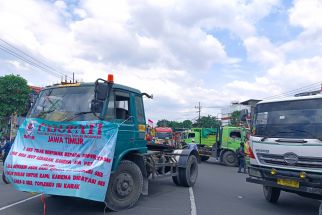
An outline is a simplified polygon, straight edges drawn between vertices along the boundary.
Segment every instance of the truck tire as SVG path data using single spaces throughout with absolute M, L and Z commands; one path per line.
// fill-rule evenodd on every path
M 195 183 L 197 179 L 198 173 L 198 161 L 195 155 L 190 155 L 188 159 L 187 164 L 185 168 L 179 168 L 179 182 L 181 186 L 188 187 L 192 187 Z
M 201 155 L 200 157 L 201 161 L 207 161 L 210 157 L 209 156 L 205 156 Z
M 175 185 L 180 186 L 181 186 L 181 184 L 179 178 L 179 172 L 178 174 L 179 168 L 176 168 L 174 173 L 173 171 L 172 174 L 176 174 L 177 175 L 173 175 L 172 178 L 173 181 Z
M 172 176 L 172 179 L 175 185 L 180 186 L 181 186 L 179 179 L 179 177 L 177 176 Z
M 276 203 L 278 201 L 280 194 L 281 190 L 280 189 L 268 186 L 263 186 L 263 190 L 264 196 L 267 201 L 271 203 Z
M 222 159 L 222 160 L 224 164 L 224 165 L 229 166 L 230 166 L 234 167 L 238 165 L 238 162 L 237 157 L 235 153 L 231 151 L 228 151 L 224 152 Z
M 10 183 L 7 179 L 4 173 L 4 170 L 2 174 L 2 179 L 5 184 L 9 184 Z
M 105 199 L 106 204 L 109 209 L 113 211 L 119 211 L 125 209 L 131 208 L 136 204 L 139 199 L 142 192 L 143 186 L 143 177 L 142 173 L 140 169 L 134 162 L 127 160 L 122 160 L 119 165 L 116 171 L 111 175 L 108 188 Z

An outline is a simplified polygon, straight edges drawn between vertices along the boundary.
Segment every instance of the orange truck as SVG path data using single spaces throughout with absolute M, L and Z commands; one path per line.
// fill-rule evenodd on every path
M 165 144 L 170 146 L 174 146 L 174 143 L 173 132 L 172 128 L 168 127 L 156 127 L 155 130 L 155 143 L 158 144 Z

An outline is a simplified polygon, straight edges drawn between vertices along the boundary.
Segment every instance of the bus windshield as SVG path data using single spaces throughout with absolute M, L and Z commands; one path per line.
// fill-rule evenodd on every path
M 317 139 L 322 140 L 322 98 L 317 99 L 312 99 L 292 101 L 285 101 L 268 103 L 258 104 L 256 108 L 255 125 L 256 136 L 270 137 L 275 138 L 298 138 Z
M 78 121 L 85 121 L 97 119 L 91 111 L 91 102 L 94 97 L 94 86 L 79 86 L 77 87 L 64 87 L 50 88 L 42 91 L 39 96 L 35 104 L 32 108 L 30 112 L 29 117 L 34 118 L 39 118 L 52 121 L 71 121 L 69 120 Z

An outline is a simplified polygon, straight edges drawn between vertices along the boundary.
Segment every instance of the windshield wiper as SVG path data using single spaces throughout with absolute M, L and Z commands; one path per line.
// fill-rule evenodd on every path
M 81 115 L 89 114 L 90 113 L 94 113 L 91 111 L 83 111 L 85 112 L 80 112 L 76 113 L 71 117 L 67 118 L 64 120 L 63 121 L 63 122 L 72 120 Z
M 292 133 L 290 132 L 283 131 L 280 131 L 276 132 L 274 134 L 270 135 L 266 135 L 259 140 L 262 142 L 271 136 L 274 136 L 281 133 Z

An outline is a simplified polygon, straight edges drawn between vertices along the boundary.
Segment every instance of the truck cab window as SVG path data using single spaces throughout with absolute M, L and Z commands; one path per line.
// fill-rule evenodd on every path
M 136 111 L 137 119 L 139 123 L 145 123 L 145 119 L 143 105 L 142 96 L 135 96 L 135 101 Z
M 233 131 L 231 132 L 230 133 L 230 138 L 234 138 L 233 139 L 237 138 L 241 138 L 241 132 L 239 131 Z
M 130 110 L 129 106 L 130 102 L 130 97 L 128 93 L 119 92 L 115 92 L 115 115 L 116 119 L 121 119 L 126 120 L 130 115 Z
M 189 133 L 188 136 L 188 138 L 195 138 L 195 133 Z

